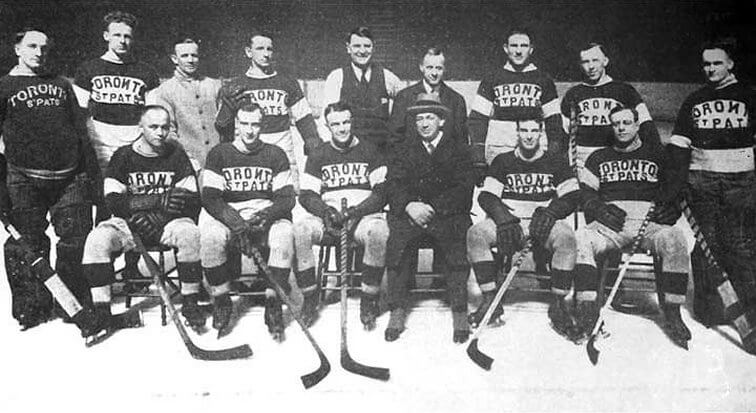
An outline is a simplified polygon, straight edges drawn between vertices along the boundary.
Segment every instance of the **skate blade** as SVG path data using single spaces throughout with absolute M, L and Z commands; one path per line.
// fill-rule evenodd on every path
M 103 342 L 120 330 L 134 328 L 140 328 L 144 326 L 144 323 L 141 311 L 136 310 L 120 314 L 111 317 L 110 326 L 94 335 L 85 338 L 85 346 L 88 348 L 94 346 Z

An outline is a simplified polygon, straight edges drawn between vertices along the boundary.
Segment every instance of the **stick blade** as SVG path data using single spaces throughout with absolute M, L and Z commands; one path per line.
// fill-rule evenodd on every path
M 474 338 L 470 343 L 467 348 L 467 353 L 470 359 L 476 364 L 480 367 L 486 370 L 490 370 L 494 360 L 490 357 L 483 353 L 478 349 L 478 339 Z
M 346 370 L 352 373 L 364 376 L 370 378 L 383 381 L 388 381 L 390 377 L 390 369 L 385 368 L 369 366 L 361 364 L 353 360 L 347 352 L 342 352 L 341 357 L 341 366 Z
M 330 364 L 325 357 L 320 357 L 321 364 L 318 369 L 308 374 L 301 376 L 300 378 L 302 382 L 305 389 L 308 389 L 314 386 L 324 379 L 329 373 L 331 368 Z
M 589 339 L 586 345 L 586 349 L 588 357 L 590 361 L 594 366 L 598 364 L 599 352 L 595 346 L 595 342 L 596 336 L 592 335 Z
M 245 344 L 226 349 L 218 350 L 210 350 L 202 349 L 190 342 L 186 343 L 189 351 L 193 358 L 206 361 L 219 361 L 245 359 L 251 357 L 253 352 L 249 345 Z

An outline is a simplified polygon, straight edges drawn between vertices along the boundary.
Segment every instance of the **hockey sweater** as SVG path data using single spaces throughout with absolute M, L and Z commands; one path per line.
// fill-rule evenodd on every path
M 611 80 L 597 85 L 579 84 L 568 90 L 561 102 L 561 113 L 569 121 L 573 108 L 577 113 L 577 132 L 576 141 L 577 145 L 591 147 L 607 147 L 613 144 L 614 137 L 609 115 L 610 111 L 618 106 L 632 108 L 638 112 L 640 124 L 651 120 L 649 112 L 641 97 L 633 87 L 626 83 Z
M 77 119 L 75 95 L 69 82 L 62 77 L 46 74 L 39 76 L 17 76 L 12 74 L 0 77 L 0 122 L 5 148 L 6 159 L 10 164 L 24 168 L 53 171 L 68 170 L 78 165 L 82 140 L 86 135 L 83 122 Z
M 339 210 L 341 209 L 341 199 L 346 198 L 349 207 L 358 205 L 367 198 L 375 188 L 384 184 L 388 167 L 383 163 L 376 147 L 368 142 L 357 141 L 355 137 L 355 143 L 345 150 L 338 149 L 331 143 L 320 146 L 308 157 L 305 168 L 305 172 L 301 179 L 300 187 L 302 191 L 311 191 L 321 196 L 326 204 Z
M 550 153 L 545 154 L 536 160 L 528 161 L 521 158 L 517 150 L 500 154 L 495 158 L 490 167 L 482 190 L 501 198 L 503 203 L 512 210 L 512 214 L 520 218 L 530 219 L 535 209 L 539 207 L 546 207 L 554 199 L 579 190 L 578 182 L 565 157 Z
M 99 58 L 86 61 L 78 70 L 75 75 L 75 84 L 80 106 L 89 107 L 93 120 L 113 125 L 138 125 L 141 108 L 145 105 L 145 96 L 146 92 L 159 86 L 159 77 L 153 68 L 145 63 L 137 61 L 122 63 L 116 63 Z
M 223 201 L 230 204 L 238 211 L 246 210 L 250 215 L 263 209 L 273 204 L 274 192 L 286 189 L 293 191 L 293 183 L 288 159 L 285 153 L 277 146 L 261 142 L 260 149 L 249 153 L 245 153 L 236 148 L 232 142 L 220 143 L 209 152 L 203 173 L 202 188 L 212 188 L 222 191 Z M 244 213 L 241 217 L 249 218 Z
M 675 145 L 692 150 L 690 169 L 717 172 L 742 172 L 754 170 L 754 135 L 756 128 L 753 121 L 756 114 L 756 91 L 741 83 L 735 82 L 718 90 L 708 85 L 690 95 L 684 102 L 680 109 L 670 142 Z

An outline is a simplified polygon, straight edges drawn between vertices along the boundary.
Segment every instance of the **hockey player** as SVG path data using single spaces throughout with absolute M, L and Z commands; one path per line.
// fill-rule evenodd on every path
M 566 158 L 558 154 L 544 152 L 540 145 L 543 123 L 539 120 L 521 120 L 517 122 L 518 144 L 514 151 L 497 155 L 491 166 L 477 201 L 489 217 L 470 228 L 467 233 L 467 252 L 483 295 L 482 305 L 469 318 L 471 325 L 477 326 L 490 306 L 496 293 L 496 265 L 490 248 L 496 246 L 507 259 L 522 246 L 524 236 L 530 236 L 536 245 L 552 253 L 551 264 L 551 289 L 555 297 L 548 312 L 553 328 L 559 333 L 571 339 L 576 338 L 576 328 L 564 300 L 572 285 L 576 255 L 576 241 L 572 225 L 563 219 L 576 210 L 580 196 L 577 180 L 567 162 Z M 495 318 L 503 312 L 502 307 L 496 307 Z
M 503 47 L 507 55 L 507 61 L 503 69 L 481 81 L 472 106 L 469 120 L 470 140 L 473 147 L 473 154 L 479 181 L 485 176 L 486 164 L 490 164 L 499 153 L 513 151 L 517 143 L 516 120 L 540 118 L 544 119 L 547 142 L 542 143 L 543 149 L 559 153 L 565 148 L 557 93 L 554 81 L 531 62 L 533 47 L 530 34 L 522 29 L 514 29 L 509 32 Z
M 138 23 L 136 17 L 128 13 L 117 11 L 108 14 L 103 18 L 104 24 L 103 38 L 107 43 L 108 50 L 100 57 L 87 61 L 80 66 L 75 75 L 74 88 L 80 107 L 88 109 L 91 116 L 90 135 L 101 169 L 105 170 L 112 155 L 118 148 L 133 143 L 140 135 L 139 123 L 141 110 L 145 103 L 146 92 L 160 85 L 158 75 L 152 67 L 135 59 L 133 53 L 134 33 Z
M 419 94 L 415 104 L 407 109 L 408 116 L 414 116 L 418 138 L 405 140 L 390 159 L 386 186 L 390 207 L 388 218 L 390 233 L 387 243 L 386 258 L 388 269 L 388 303 L 391 314 L 384 338 L 388 341 L 396 341 L 404 329 L 408 303 L 407 278 L 411 272 L 400 270 L 400 260 L 407 251 L 414 252 L 417 241 L 429 237 L 444 255 L 447 288 L 453 319 L 453 342 L 463 344 L 469 337 L 469 327 L 467 319 L 467 281 L 469 274 L 469 265 L 465 255 L 465 235 L 471 224 L 470 214 L 474 181 L 474 174 L 469 147 L 460 143 L 458 139 L 441 132 L 449 109 L 442 105 L 436 94 Z
M 735 74 L 734 40 L 724 39 L 704 44 L 702 51 L 703 71 L 708 84 L 690 95 L 681 106 L 670 142 L 667 148 L 675 166 L 674 176 L 689 187 L 688 201 L 694 216 L 715 259 L 729 275 L 740 302 L 740 311 L 736 314 L 722 314 L 722 304 L 730 301 L 727 297 L 719 296 L 718 286 L 723 282 L 721 271 L 708 265 L 699 244 L 693 252 L 695 291 L 694 309 L 697 318 L 707 325 L 736 322 L 745 350 L 756 355 L 756 333 L 752 332 L 756 325 L 756 249 L 756 177 L 754 171 L 754 140 L 756 112 L 756 93 L 750 86 L 738 81 Z
M 57 256 L 56 268 L 61 278 L 74 293 L 80 304 L 87 306 L 91 301 L 86 281 L 80 274 L 80 262 L 85 239 L 92 227 L 92 206 L 96 189 L 101 183 L 101 178 L 87 134 L 84 119 L 78 115 L 78 107 L 73 89 L 67 80 L 48 71 L 46 64 L 51 42 L 44 32 L 35 28 L 24 28 L 15 35 L 15 51 L 18 61 L 8 74 L 0 78 L 0 121 L 7 160 L 7 179 L 3 179 L 0 185 L 7 188 L 8 203 L 4 204 L 2 212 L 8 215 L 12 224 L 41 256 L 49 257 L 50 240 L 45 234 L 48 212 L 59 240 L 56 246 Z M 11 237 L 5 243 L 5 267 L 13 299 L 12 314 L 25 330 L 51 319 L 53 302 L 51 295 L 33 275 L 21 246 Z M 6 168 L 4 157 L 1 166 Z
M 112 155 L 118 148 L 133 143 L 140 135 L 141 131 L 139 125 L 141 111 L 145 103 L 146 92 L 159 86 L 159 77 L 152 67 L 136 59 L 133 53 L 134 33 L 138 24 L 137 18 L 132 14 L 114 10 L 103 17 L 104 28 L 103 37 L 107 44 L 107 50 L 101 57 L 86 61 L 77 69 L 74 80 L 74 90 L 80 106 L 88 111 L 90 118 L 88 124 L 90 139 L 94 148 L 100 168 L 104 174 Z M 134 278 L 139 276 L 136 267 L 138 256 L 133 253 L 125 254 L 126 267 L 123 274 L 124 278 Z M 97 208 L 96 223 L 110 216 L 110 211 L 101 203 Z
M 402 83 L 394 73 L 372 60 L 373 54 L 374 40 L 371 31 L 366 27 L 358 27 L 349 32 L 346 44 L 346 50 L 350 58 L 350 62 L 342 67 L 334 70 L 328 75 L 325 82 L 323 100 L 324 106 L 340 101 L 347 103 L 352 109 L 352 130 L 354 134 L 362 139 L 375 145 L 382 151 L 386 151 L 386 144 L 389 137 L 388 123 L 389 117 L 389 103 L 403 87 Z
M 218 96 L 222 81 L 204 75 L 201 70 L 201 60 L 200 49 L 198 41 L 191 37 L 182 37 L 174 44 L 170 58 L 175 66 L 174 75 L 150 92 L 146 97 L 148 104 L 155 104 L 165 107 L 171 115 L 171 138 L 179 141 L 187 152 L 197 171 L 205 162 L 206 156 L 210 149 L 220 142 L 220 137 L 214 126 L 215 117 L 218 110 Z
M 588 43 L 579 50 L 579 63 L 584 75 L 584 81 L 568 90 L 561 101 L 561 111 L 565 131 L 569 131 L 569 123 L 574 110 L 577 122 L 576 136 L 577 154 L 577 166 L 582 167 L 588 155 L 598 149 L 612 145 L 614 138 L 609 118 L 609 111 L 618 106 L 634 108 L 639 113 L 640 128 L 639 133 L 643 142 L 652 145 L 660 145 L 660 137 L 647 107 L 638 93 L 630 84 L 614 80 L 606 71 L 609 61 L 602 45 L 597 43 Z
M 261 131 L 266 123 L 261 106 L 253 102 L 241 106 L 236 114 L 234 141 L 221 143 L 209 152 L 202 177 L 202 196 L 203 210 L 200 215 L 202 265 L 214 299 L 213 327 L 222 333 L 229 323 L 233 303 L 229 296 L 232 264 L 228 262 L 229 249 L 233 248 L 250 257 L 255 244 L 267 245 L 270 251 L 268 263 L 272 276 L 288 294 L 290 290 L 288 280 L 294 251 L 291 218 L 291 211 L 295 203 L 295 198 L 289 162 L 284 151 L 280 147 L 261 141 Z M 281 300 L 270 287 L 266 291 L 265 322 L 273 338 L 277 341 L 283 340 L 284 335 Z
M 642 240 L 641 247 L 656 255 L 661 262 L 661 273 L 657 274 L 657 284 L 665 321 L 665 330 L 672 340 L 685 348 L 692 335 L 680 317 L 680 306 L 685 302 L 690 265 L 685 236 L 679 228 L 671 226 L 681 217 L 678 205 L 665 199 L 666 192 L 675 190 L 674 185 L 664 181 L 666 169 L 669 165 L 665 153 L 653 145 L 642 142 L 639 135 L 640 124 L 639 115 L 634 108 L 616 107 L 610 111 L 609 117 L 615 137 L 613 146 L 596 151 L 588 157 L 580 178 L 585 212 L 596 220 L 577 231 L 578 249 L 575 284 L 577 305 L 576 314 L 578 327 L 584 336 L 589 336 L 598 316 L 596 302 L 599 273 L 597 268 L 596 257 L 610 251 L 627 247 L 631 245 L 652 204 L 656 205 Z
M 401 90 L 396 97 L 392 109 L 389 125 L 392 144 L 403 141 L 407 134 L 415 135 L 414 118 L 406 116 L 406 108 L 413 105 L 419 93 L 438 93 L 441 103 L 450 109 L 450 116 L 445 121 L 444 132 L 460 139 L 462 143 L 468 144 L 467 111 L 465 100 L 461 95 L 450 87 L 443 81 L 445 69 L 445 54 L 440 48 L 432 47 L 427 50 L 420 63 L 419 68 L 422 75 L 422 80 Z
M 104 191 L 107 203 L 114 217 L 100 223 L 87 237 L 82 260 L 82 270 L 90 285 L 96 313 L 110 315 L 111 285 L 115 279 L 112 259 L 123 252 L 132 250 L 134 246 L 132 231 L 136 232 L 147 246 L 165 245 L 176 249 L 177 268 L 183 300 L 182 313 L 191 327 L 200 328 L 205 324 L 205 316 L 197 304 L 201 283 L 200 245 L 199 240 L 200 232 L 195 222 L 200 206 L 196 177 L 188 157 L 180 145 L 167 141 L 170 129 L 170 119 L 167 110 L 159 106 L 146 106 L 140 118 L 141 135 L 134 143 L 118 149 L 113 155 L 107 169 L 104 184 Z
M 273 42 L 270 35 L 255 31 L 249 37 L 249 43 L 245 48 L 246 55 L 250 60 L 250 66 L 245 74 L 231 79 L 225 83 L 220 92 L 221 106 L 216 118 L 215 126 L 221 135 L 221 140 L 227 143 L 234 140 L 235 120 L 237 109 L 252 101 L 262 108 L 264 115 L 260 139 L 264 142 L 276 145 L 283 149 L 289 160 L 293 174 L 297 171 L 290 125 L 291 120 L 293 120 L 304 142 L 304 151 L 306 155 L 321 143 L 309 104 L 296 80 L 287 74 L 278 72 L 273 64 Z
M 325 111 L 326 123 L 332 135 L 331 142 L 320 147 L 309 155 L 301 183 L 300 204 L 311 214 L 294 223 L 294 234 L 297 262 L 297 281 L 304 294 L 304 307 L 303 316 L 309 324 L 314 320 L 318 294 L 315 275 L 315 260 L 312 250 L 313 244 L 321 244 L 327 235 L 334 241 L 339 239 L 340 228 L 348 222 L 355 241 L 364 248 L 360 318 L 366 329 L 373 329 L 378 312 L 378 304 L 380 285 L 385 267 L 385 252 L 389 229 L 381 208 L 385 205 L 384 183 L 387 169 L 380 156 L 376 147 L 351 133 L 351 109 L 347 103 L 337 102 L 327 106 Z M 346 214 L 341 211 L 341 198 L 346 198 L 348 207 Z

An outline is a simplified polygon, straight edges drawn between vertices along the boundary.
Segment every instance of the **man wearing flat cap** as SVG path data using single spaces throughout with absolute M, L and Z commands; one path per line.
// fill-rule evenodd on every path
M 408 295 L 407 282 L 411 271 L 400 271 L 400 262 L 407 251 L 414 252 L 419 241 L 429 238 L 445 260 L 447 287 L 453 318 L 453 340 L 457 343 L 467 342 L 470 332 L 466 315 L 467 307 L 467 282 L 469 266 L 466 256 L 465 239 L 467 230 L 471 225 L 470 213 L 475 176 L 472 157 L 468 146 L 461 143 L 459 139 L 442 131 L 450 110 L 441 103 L 437 94 L 419 94 L 414 104 L 407 109 L 407 115 L 414 118 L 417 136 L 401 143 L 390 160 L 386 185 L 390 207 L 388 218 L 390 233 L 387 244 L 386 259 L 388 274 L 388 306 L 391 313 L 385 336 L 386 341 L 396 341 L 403 330 L 408 307 Z

